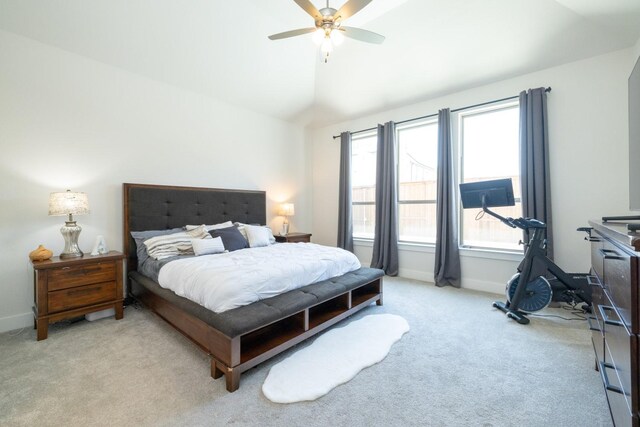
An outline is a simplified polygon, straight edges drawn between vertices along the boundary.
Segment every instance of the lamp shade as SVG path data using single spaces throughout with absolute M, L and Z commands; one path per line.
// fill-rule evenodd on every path
M 49 216 L 61 216 L 70 214 L 79 215 L 88 214 L 89 212 L 88 198 L 85 192 L 72 192 L 68 190 L 65 192 L 54 192 L 50 194 L 49 203 Z
M 280 205 L 279 215 L 284 216 L 292 216 L 295 214 L 295 210 L 294 205 L 293 203 L 285 203 Z

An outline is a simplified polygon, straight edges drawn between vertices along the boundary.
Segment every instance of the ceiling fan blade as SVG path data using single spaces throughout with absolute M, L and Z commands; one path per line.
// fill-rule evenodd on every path
M 314 5 L 308 0 L 294 0 L 295 4 L 296 3 L 317 21 L 322 19 L 322 15 Z
M 348 18 L 356 13 L 362 9 L 373 0 L 349 0 L 338 10 L 334 16 L 336 20 L 342 21 Z
M 386 38 L 381 35 L 374 32 L 358 28 L 352 27 L 347 27 L 343 26 L 339 28 L 339 31 L 342 31 L 345 36 L 348 37 L 365 42 L 378 44 L 382 44 Z
M 301 35 L 309 33 L 316 31 L 316 30 L 315 26 L 314 28 L 306 28 L 293 30 L 267 36 L 271 40 L 277 40 L 292 37 Z

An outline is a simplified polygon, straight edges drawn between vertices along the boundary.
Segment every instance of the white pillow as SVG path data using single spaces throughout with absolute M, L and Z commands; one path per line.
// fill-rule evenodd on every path
M 261 226 L 257 226 L 245 225 L 244 228 L 246 232 L 250 248 L 267 246 L 271 244 L 271 237 L 273 237 L 270 229 L 266 227 Z
M 201 255 L 221 253 L 225 252 L 225 248 L 223 243 L 221 237 L 218 237 L 210 239 L 196 239 L 192 240 L 193 249 L 196 256 L 201 256 Z
M 249 240 L 247 235 L 246 228 L 244 228 L 249 226 L 250 225 L 237 222 L 233 223 L 238 227 L 238 231 L 242 234 L 245 239 Z M 276 241 L 271 229 L 269 227 L 265 226 L 259 226 L 267 229 L 270 235 L 269 240 L 269 244 L 274 244 Z M 254 227 L 258 227 L 256 226 L 251 226 Z
M 206 231 L 209 231 L 217 229 L 226 228 L 233 226 L 233 223 L 230 221 L 225 221 L 227 222 L 217 224 L 209 225 L 204 225 Z M 186 225 L 184 230 L 190 230 L 199 227 L 199 225 Z

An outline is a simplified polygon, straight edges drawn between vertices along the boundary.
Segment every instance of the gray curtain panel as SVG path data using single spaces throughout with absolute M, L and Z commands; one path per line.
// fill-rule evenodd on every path
M 351 132 L 342 132 L 340 136 L 341 145 L 340 152 L 339 199 L 338 231 L 337 246 L 346 250 L 353 252 L 353 231 L 352 208 L 351 171 L 352 152 L 351 143 Z
M 371 267 L 383 269 L 388 276 L 397 276 L 398 269 L 397 190 L 396 155 L 396 135 L 394 122 L 388 122 L 384 125 L 378 125 L 377 134 L 376 196 L 375 200 L 375 231 Z
M 454 181 L 454 175 L 452 149 L 450 111 L 449 109 L 441 109 L 438 114 L 438 159 L 437 182 L 436 219 L 436 237 L 434 279 L 436 286 L 449 286 L 460 287 L 461 270 L 458 243 L 458 214 Z
M 520 115 L 520 137 L 521 185 L 523 216 L 537 219 L 546 223 L 547 254 L 549 258 L 553 258 L 552 224 L 548 150 L 548 125 L 546 93 L 545 88 L 537 88 L 519 93 Z M 525 239 L 529 238 L 525 235 Z

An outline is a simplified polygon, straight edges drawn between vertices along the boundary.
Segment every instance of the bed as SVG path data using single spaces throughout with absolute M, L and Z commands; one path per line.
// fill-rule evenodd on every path
M 168 230 L 190 224 L 215 224 L 230 220 L 250 224 L 266 224 L 266 192 L 256 191 L 170 186 L 124 183 L 123 187 L 124 223 L 124 250 L 127 261 L 128 294 L 150 309 L 191 340 L 211 357 L 211 376 L 215 379 L 225 376 L 227 390 L 233 392 L 239 388 L 241 374 L 247 370 L 314 335 L 374 303 L 381 306 L 383 302 L 383 272 L 377 269 L 363 268 L 221 313 L 211 311 L 162 287 L 153 280 L 137 271 L 136 243 L 129 232 L 151 230 Z

